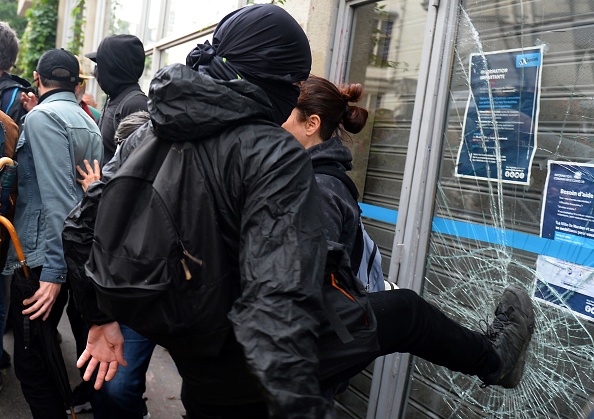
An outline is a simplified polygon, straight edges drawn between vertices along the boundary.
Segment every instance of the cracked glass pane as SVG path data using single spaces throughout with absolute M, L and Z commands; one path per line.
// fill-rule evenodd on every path
M 527 355 L 524 378 L 516 389 L 480 388 L 480 380 L 415 359 L 407 417 L 475 418 L 483 417 L 534 418 L 585 418 L 591 411 L 594 392 L 594 326 L 592 320 L 594 297 L 585 297 L 581 309 L 572 303 L 581 291 L 594 285 L 594 248 L 586 232 L 591 231 L 594 207 L 591 199 L 579 200 L 561 195 L 550 188 L 551 197 L 557 195 L 560 208 L 581 208 L 582 213 L 567 224 L 567 235 L 557 228 L 551 238 L 541 237 L 541 223 L 550 161 L 557 162 L 570 181 L 588 180 L 588 165 L 594 163 L 594 146 L 592 124 L 594 120 L 594 2 L 589 0 L 547 1 L 468 0 L 460 2 L 446 129 L 444 133 L 441 171 L 435 202 L 435 214 L 428 258 L 424 296 L 463 324 L 473 329 L 484 329 L 492 320 L 498 297 L 506 284 L 521 283 L 532 293 L 538 291 L 548 303 L 535 298 L 536 330 Z M 542 72 L 534 159 L 525 168 L 525 184 L 502 181 L 506 172 L 503 160 L 515 157 L 509 147 L 511 140 L 503 137 L 505 126 L 490 126 L 497 160 L 496 169 L 489 172 L 489 178 L 456 176 L 457 157 L 462 140 L 471 83 L 471 56 L 478 55 L 486 63 L 493 54 L 518 50 L 526 52 L 542 51 Z M 491 83 L 494 89 L 486 105 L 473 100 L 474 113 L 494 118 L 499 107 L 493 97 L 498 83 Z M 561 225 L 566 214 L 559 210 L 551 216 Z M 527 153 L 518 146 L 516 155 Z M 507 143 L 507 151 L 501 152 L 503 143 Z M 483 118 L 481 129 L 489 126 Z M 516 122 L 526 128 L 531 123 Z

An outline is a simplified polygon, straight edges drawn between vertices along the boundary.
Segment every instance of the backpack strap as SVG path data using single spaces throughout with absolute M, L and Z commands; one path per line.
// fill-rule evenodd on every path
M 358 200 L 359 194 L 355 184 L 345 171 L 334 165 L 332 161 L 325 160 L 312 161 L 314 173 L 332 176 L 342 181 L 349 191 L 356 202 Z M 354 272 L 358 272 L 363 257 L 364 249 L 364 245 L 363 234 L 361 226 L 361 219 L 360 216 L 354 244 L 351 253 L 351 266 Z M 359 212 L 361 215 L 361 210 L 359 206 Z
M 376 244 L 374 243 L 372 252 L 371 253 L 368 259 L 372 261 L 375 260 L 375 255 L 377 254 L 378 250 L 378 248 Z M 368 277 L 367 285 L 369 288 L 369 277 L 370 277 L 373 266 L 373 264 L 369 263 L 367 269 L 367 279 Z
M 8 114 L 11 108 L 17 99 L 19 91 L 29 92 L 33 92 L 31 85 L 27 80 L 15 75 L 6 73 L 8 77 L 3 77 L 0 83 L 0 96 L 2 105 L 7 108 L 3 110 L 1 106 L 0 109 L 7 114 Z M 12 89 L 12 95 L 9 94 Z
M 133 90 L 128 92 L 124 98 L 120 102 L 117 106 L 113 118 L 113 122 L 114 132 L 117 131 L 117 128 L 121 120 L 121 114 L 124 106 L 131 98 L 136 96 L 145 95 L 141 90 Z
M 6 109 L 4 110 L 3 111 L 8 114 L 8 113 L 10 109 L 14 103 L 16 97 L 19 90 L 19 88 L 17 87 L 15 87 L 12 94 L 10 101 Z

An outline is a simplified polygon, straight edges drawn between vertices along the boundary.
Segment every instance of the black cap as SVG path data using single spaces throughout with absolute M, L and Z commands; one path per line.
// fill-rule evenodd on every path
M 79 74 L 80 70 L 78 59 L 69 51 L 62 49 L 50 49 L 41 56 L 38 62 L 36 70 L 38 74 L 46 79 L 60 81 L 76 83 L 80 82 Z
M 85 57 L 89 58 L 91 60 L 96 63 L 97 52 L 96 51 L 94 52 L 90 52 L 92 53 L 85 54 Z

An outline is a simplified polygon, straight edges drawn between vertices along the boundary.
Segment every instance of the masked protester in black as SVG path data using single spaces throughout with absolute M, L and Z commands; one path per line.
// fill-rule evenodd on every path
M 85 55 L 97 64 L 94 71 L 94 75 L 101 89 L 109 96 L 102 112 L 98 124 L 103 138 L 104 148 L 104 164 L 110 161 L 115 152 L 116 146 L 114 140 L 115 132 L 120 121 L 129 114 L 139 111 L 147 111 L 147 97 L 141 90 L 138 82 L 143 73 L 145 56 L 143 44 L 136 36 L 125 34 L 121 35 L 111 35 L 102 40 L 96 52 Z
M 213 202 L 204 202 L 200 208 L 189 208 L 198 219 L 216 213 L 222 235 L 195 239 L 208 241 L 208 246 L 226 249 L 214 262 L 232 285 L 219 291 L 234 294 L 234 301 L 226 316 L 229 320 L 229 332 L 212 346 L 221 346 L 218 357 L 199 357 L 186 353 L 171 353 L 183 379 L 182 400 L 190 418 L 208 416 L 255 418 L 273 417 L 322 418 L 330 416 L 331 406 L 320 394 L 316 343 L 321 307 L 321 282 L 326 252 L 326 243 L 321 229 L 317 190 L 309 157 L 293 137 L 279 126 L 289 115 L 297 100 L 298 90 L 293 83 L 308 78 L 312 60 L 307 37 L 294 19 L 284 9 L 271 5 L 256 5 L 241 9 L 226 17 L 216 29 L 212 45 L 200 45 L 188 56 L 188 65 L 174 64 L 159 71 L 150 85 L 149 100 L 152 127 L 142 128 L 127 141 L 135 141 L 136 135 L 152 136 L 179 141 L 192 141 L 205 160 L 198 167 L 203 173 L 205 187 L 214 190 Z M 90 369 L 101 363 L 95 387 L 113 375 L 122 362 L 120 326 L 114 322 L 106 323 L 97 312 L 96 322 L 90 329 L 87 349 L 79 361 L 80 366 L 91 354 Z M 86 304 L 84 317 L 93 322 L 93 308 Z M 112 358 L 102 354 L 107 339 L 111 344 Z M 255 84 L 245 76 L 251 69 Z

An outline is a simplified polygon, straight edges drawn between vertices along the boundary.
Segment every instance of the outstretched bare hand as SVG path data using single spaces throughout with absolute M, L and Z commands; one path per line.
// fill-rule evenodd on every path
M 83 162 L 85 166 L 86 172 L 78 165 L 76 165 L 76 171 L 80 174 L 81 178 L 76 181 L 81 184 L 83 191 L 86 192 L 89 186 L 95 181 L 100 180 L 101 176 L 101 172 L 100 167 L 98 160 L 94 160 L 94 166 L 92 167 L 86 158 Z
M 85 371 L 83 378 L 86 382 L 90 380 L 94 371 L 98 368 L 97 375 L 94 386 L 95 389 L 99 390 L 105 381 L 109 381 L 115 376 L 119 365 L 128 366 L 123 356 L 124 339 L 121 333 L 119 325 L 116 321 L 102 325 L 92 325 L 89 331 L 86 348 L 76 363 L 79 369 L 88 361 L 90 361 Z

